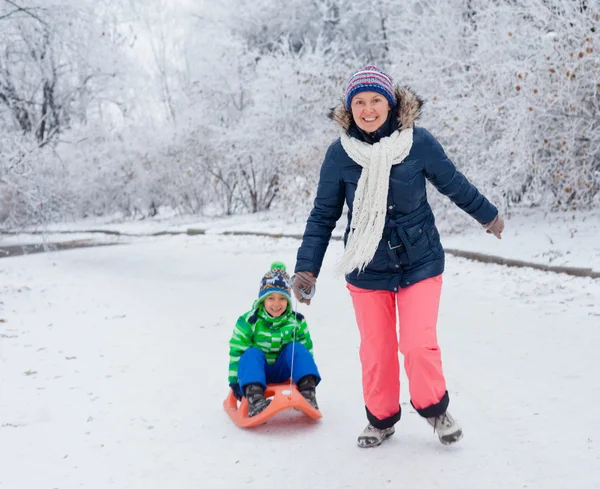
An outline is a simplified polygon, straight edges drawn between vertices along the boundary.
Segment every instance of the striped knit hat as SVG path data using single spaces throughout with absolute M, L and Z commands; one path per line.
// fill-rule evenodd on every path
M 369 65 L 353 74 L 348 80 L 345 92 L 345 101 L 346 109 L 350 110 L 350 105 L 353 97 L 360 92 L 370 91 L 377 92 L 385 96 L 388 101 L 391 108 L 396 105 L 396 101 L 392 78 L 386 73 L 374 66 Z
M 279 293 L 285 296 L 290 302 L 291 298 L 290 283 L 290 278 L 286 271 L 286 266 L 281 262 L 274 262 L 271 266 L 270 270 L 265 274 L 261 281 L 258 297 L 260 301 L 272 293 Z

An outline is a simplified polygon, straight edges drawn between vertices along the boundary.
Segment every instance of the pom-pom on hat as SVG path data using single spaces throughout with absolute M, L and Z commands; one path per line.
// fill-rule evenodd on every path
M 393 85 L 393 81 L 391 77 L 383 71 L 372 65 L 369 65 L 351 75 L 347 82 L 344 99 L 346 109 L 350 109 L 352 98 L 357 94 L 361 92 L 370 91 L 379 93 L 386 97 L 391 108 L 395 107 L 396 103 L 395 91 Z
M 271 266 L 269 271 L 264 276 L 261 281 L 258 297 L 261 301 L 269 295 L 273 293 L 279 293 L 285 296 L 290 301 L 291 299 L 290 278 L 286 271 L 286 267 L 284 263 L 276 261 Z

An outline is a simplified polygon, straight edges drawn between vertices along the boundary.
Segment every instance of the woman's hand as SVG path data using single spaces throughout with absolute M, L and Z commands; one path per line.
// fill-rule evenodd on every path
M 504 222 L 503 218 L 500 214 L 496 214 L 498 215 L 489 223 L 484 226 L 486 232 L 495 236 L 499 239 L 501 239 L 501 234 L 504 229 Z
M 292 288 L 294 295 L 299 302 L 304 303 L 310 306 L 311 298 L 305 298 L 302 292 L 306 295 L 310 295 L 312 290 L 315 285 L 317 279 L 313 273 L 309 272 L 297 272 L 293 277 Z

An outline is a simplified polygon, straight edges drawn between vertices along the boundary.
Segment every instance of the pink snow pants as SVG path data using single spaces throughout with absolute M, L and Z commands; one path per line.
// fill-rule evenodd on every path
M 362 379 L 365 404 L 369 412 L 381 421 L 399 413 L 400 386 L 400 370 L 398 354 L 398 347 L 403 356 L 412 404 L 417 411 L 438 404 L 446 394 L 446 384 L 442 369 L 441 352 L 437 342 L 436 328 L 442 284 L 442 274 L 422 281 L 397 292 L 363 289 L 347 284 L 352 299 L 361 340 L 360 347 L 360 358 L 362 366 Z M 399 317 L 399 343 L 398 341 L 396 309 Z

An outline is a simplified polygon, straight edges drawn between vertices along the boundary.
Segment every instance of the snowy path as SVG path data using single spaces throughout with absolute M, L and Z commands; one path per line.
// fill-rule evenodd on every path
M 261 276 L 275 258 L 293 266 L 298 241 L 243 237 L 179 237 L 159 238 L 144 243 L 10 258 L 0 261 L 0 376 L 0 489 L 85 489 L 281 488 L 352 489 L 397 487 L 427 489 L 600 488 L 600 426 L 597 413 L 600 397 L 597 357 L 600 344 L 600 281 L 475 263 L 448 256 L 439 332 L 451 398 L 451 411 L 465 428 L 465 438 L 453 448 L 440 445 L 429 427 L 409 406 L 405 380 L 402 401 L 404 413 L 395 436 L 381 448 L 363 451 L 355 446 L 355 438 L 366 423 L 360 385 L 357 333 L 350 302 L 342 280 L 333 277 L 331 269 L 342 245 L 331 245 L 313 306 L 300 308 L 311 325 L 317 359 L 324 380 L 317 392 L 325 419 L 315 424 L 295 414 L 285 415 L 254 431 L 243 431 L 233 426 L 220 405 L 226 393 L 227 343 L 235 318 L 252 304 Z M 294 427 L 285 422 L 295 417 Z

